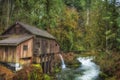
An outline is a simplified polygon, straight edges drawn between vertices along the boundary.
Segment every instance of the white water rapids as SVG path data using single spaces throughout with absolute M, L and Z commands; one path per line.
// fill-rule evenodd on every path
M 60 56 L 62 63 L 62 70 L 63 68 L 62 72 L 58 75 L 58 80 L 98 80 L 98 77 L 100 70 L 99 66 L 97 65 L 93 62 L 92 63 L 93 57 L 80 57 L 77 59 L 81 64 L 79 68 L 77 69 L 73 69 L 75 70 L 67 68 L 66 67 L 66 66 L 64 62 L 64 60 L 61 55 Z
M 80 68 L 81 70 L 85 70 L 83 73 L 83 75 L 79 77 L 77 77 L 77 80 L 95 80 L 98 76 L 100 71 L 99 66 L 97 66 L 94 62 L 90 61 L 94 58 L 90 57 L 84 58 L 81 57 L 77 59 L 79 60 L 77 61 L 81 62 L 81 67 Z

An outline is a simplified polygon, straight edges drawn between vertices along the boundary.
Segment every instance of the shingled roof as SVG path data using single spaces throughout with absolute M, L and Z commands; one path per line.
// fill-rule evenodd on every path
M 26 35 L 28 36 L 15 36 L 7 38 L 3 40 L 0 40 L 0 46 L 5 46 L 9 45 L 10 46 L 16 46 L 21 43 L 33 37 L 34 36 L 30 36 Z
M 17 22 L 14 24 L 19 24 L 20 25 L 24 28 L 29 32 L 34 35 L 35 35 L 48 38 L 53 39 L 55 39 L 55 37 L 54 37 L 46 31 L 44 30 L 39 29 L 34 26 L 31 26 L 27 24 L 25 24 L 21 22 Z M 6 30 L 4 30 L 6 31 L 2 33 L 4 34 L 9 28 Z M 10 28 L 13 27 L 12 25 Z

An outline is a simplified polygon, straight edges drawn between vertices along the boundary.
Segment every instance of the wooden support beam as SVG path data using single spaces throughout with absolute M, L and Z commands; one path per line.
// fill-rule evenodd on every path
M 52 53 L 44 54 L 46 53 L 42 54 L 39 56 L 41 65 L 44 73 L 51 73 L 52 71 L 52 66 L 55 64 L 53 63 L 54 57 L 54 53 Z

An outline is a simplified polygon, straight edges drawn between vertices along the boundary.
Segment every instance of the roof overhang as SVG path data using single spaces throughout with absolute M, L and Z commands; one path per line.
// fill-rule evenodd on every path
M 13 36 L 6 39 L 0 40 L 0 46 L 16 46 L 23 42 L 32 38 L 33 38 L 33 36 L 27 35 L 25 36 L 21 36 L 13 37 Z

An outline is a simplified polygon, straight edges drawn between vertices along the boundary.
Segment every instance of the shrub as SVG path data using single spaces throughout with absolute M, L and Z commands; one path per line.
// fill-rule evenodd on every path
M 46 74 L 44 74 L 44 80 L 52 80 L 50 76 Z
M 106 53 L 100 53 L 96 55 L 95 62 L 100 66 L 101 70 L 104 74 L 105 75 L 100 75 L 105 78 L 107 78 L 104 80 L 118 80 L 120 77 L 117 75 L 120 75 L 120 73 L 118 73 L 120 70 L 120 54 L 118 53 L 108 53 L 110 54 Z
M 40 65 L 41 64 L 34 65 L 36 64 L 32 65 L 21 70 L 17 72 L 13 79 L 14 80 L 43 80 L 43 74 L 42 69 Z

